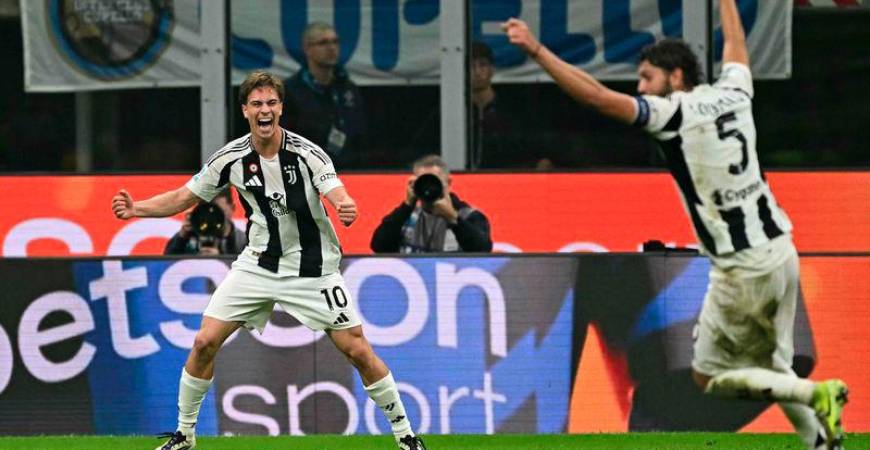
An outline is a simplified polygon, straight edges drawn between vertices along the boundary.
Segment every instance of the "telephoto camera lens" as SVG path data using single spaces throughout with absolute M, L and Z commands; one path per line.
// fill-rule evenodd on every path
M 223 228 L 225 224 L 225 216 L 220 207 L 210 203 L 200 203 L 191 213 L 190 220 L 192 231 L 198 238 L 215 239 L 221 237 L 223 233 Z
M 425 203 L 432 203 L 443 197 L 444 187 L 441 180 L 437 175 L 431 174 L 423 174 L 416 179 L 413 186 L 414 194 Z

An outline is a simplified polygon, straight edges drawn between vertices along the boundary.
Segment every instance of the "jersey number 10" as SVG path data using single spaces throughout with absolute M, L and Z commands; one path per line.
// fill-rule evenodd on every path
M 320 293 L 324 295 L 326 301 L 330 311 L 334 311 L 333 301 L 337 307 L 341 308 L 345 308 L 347 305 L 347 297 L 341 286 L 335 286 L 331 291 L 331 297 L 329 289 L 321 289 Z

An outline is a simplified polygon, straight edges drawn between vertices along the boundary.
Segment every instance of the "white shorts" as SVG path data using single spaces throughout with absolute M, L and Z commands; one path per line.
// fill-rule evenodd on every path
M 708 288 L 695 332 L 694 354 L 692 366 L 696 371 L 709 376 L 715 376 L 727 370 L 749 367 L 762 367 L 784 372 L 791 371 L 794 348 L 794 323 L 799 285 L 799 264 L 797 254 L 792 254 L 780 265 L 765 275 L 743 279 L 715 267 L 711 268 Z
M 234 266 L 214 293 L 203 315 L 229 322 L 242 322 L 244 327 L 257 330 L 262 333 L 270 317 L 276 303 L 285 311 L 312 330 L 339 329 L 350 328 L 361 324 L 354 303 L 340 273 L 335 273 L 315 278 L 288 276 L 280 277 L 270 273 L 259 273 L 238 269 Z

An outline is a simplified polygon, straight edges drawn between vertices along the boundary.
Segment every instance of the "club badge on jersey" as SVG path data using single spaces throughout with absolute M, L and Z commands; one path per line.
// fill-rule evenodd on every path
M 285 165 L 282 169 L 287 176 L 287 183 L 292 185 L 296 183 L 297 179 L 296 172 L 296 166 L 292 165 Z

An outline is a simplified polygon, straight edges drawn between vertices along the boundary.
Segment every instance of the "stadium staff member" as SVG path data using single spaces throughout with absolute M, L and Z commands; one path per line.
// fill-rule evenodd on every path
M 371 242 L 371 248 L 376 253 L 396 252 L 405 253 L 438 252 L 491 252 L 492 244 L 489 221 L 484 214 L 463 201 L 454 193 L 450 191 L 449 169 L 443 160 L 437 155 L 428 155 L 419 159 L 412 164 L 413 175 L 409 177 L 403 202 L 383 219 L 374 232 Z
M 309 139 L 328 152 L 338 170 L 357 167 L 363 163 L 362 154 L 366 132 L 366 126 L 363 99 L 359 89 L 339 63 L 339 37 L 332 26 L 322 22 L 312 22 L 303 31 L 302 42 L 306 63 L 296 74 L 286 81 L 287 85 L 286 113 L 282 120 L 282 126 Z
M 244 232 L 236 228 L 232 220 L 235 210 L 231 190 L 227 189 L 222 192 L 210 203 L 200 202 L 190 213 L 186 214 L 181 228 L 167 243 L 164 250 L 165 255 L 199 254 L 204 255 L 237 255 L 243 250 L 247 243 L 247 238 Z
M 640 55 L 638 92 L 642 95 L 634 97 L 609 89 L 582 70 L 565 62 L 540 43 L 530 32 L 525 22 L 512 18 L 502 25 L 511 43 L 520 47 L 556 80 L 560 87 L 575 99 L 625 123 L 643 128 L 661 143 L 670 170 L 680 190 L 702 250 L 712 261 L 709 286 L 698 322 L 692 365 L 694 381 L 709 395 L 777 401 L 810 450 L 824 444 L 830 449 L 839 448 L 844 435 L 840 417 L 848 390 L 840 379 L 817 382 L 798 378 L 792 370 L 794 322 L 799 284 L 798 256 L 791 238 L 792 224 L 776 202 L 760 168 L 756 148 L 756 133 L 752 111 L 753 87 L 745 36 L 734 0 L 720 0 L 720 14 L 724 37 L 723 62 L 720 78 L 714 85 L 700 84 L 700 69 L 693 51 L 681 40 L 665 39 L 644 49 Z M 746 196 L 724 196 L 727 191 L 747 192 Z
M 323 330 L 358 371 L 367 393 L 389 420 L 398 447 L 403 450 L 425 449 L 421 440 L 414 435 L 393 377 L 386 365 L 375 353 L 363 333 L 360 320 L 339 269 L 341 254 L 338 238 L 321 202 L 324 195 L 346 227 L 357 219 L 357 204 L 347 193 L 327 155 L 309 140 L 278 127 L 284 91 L 282 80 L 269 73 L 253 72 L 240 85 L 239 98 L 242 112 L 250 127 L 250 133 L 229 143 L 213 155 L 198 174 L 179 188 L 136 203 L 124 189 L 112 198 L 112 208 L 116 217 L 125 220 L 135 217 L 163 217 L 175 215 L 200 200 L 209 201 L 231 185 L 238 191 L 249 215 L 249 242 L 211 298 L 180 378 L 178 428 L 158 450 L 187 450 L 195 447 L 195 427 L 201 404 L 212 383 L 216 354 L 227 337 L 242 326 L 262 332 L 276 303 L 312 330 Z M 325 300 L 323 292 L 332 293 Z

